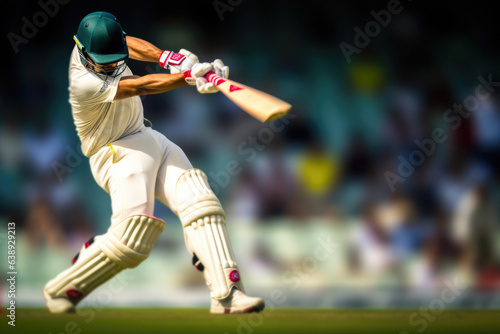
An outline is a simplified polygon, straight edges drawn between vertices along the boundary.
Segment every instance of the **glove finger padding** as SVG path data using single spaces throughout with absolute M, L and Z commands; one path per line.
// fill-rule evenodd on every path
M 184 77 L 187 83 L 191 85 L 196 84 L 198 92 L 202 94 L 218 92 L 218 88 L 212 83 L 209 83 L 205 77 L 207 73 L 214 70 L 213 64 L 209 63 L 196 63 L 190 71 L 184 72 Z
M 191 52 L 185 49 L 181 49 L 178 53 L 187 57 L 178 65 L 174 65 L 170 64 L 169 66 L 171 74 L 182 73 L 186 71 L 191 70 L 194 65 L 200 62 L 197 56 Z
M 193 66 L 191 70 L 191 75 L 196 78 L 202 77 L 206 75 L 209 72 L 213 70 L 213 65 L 210 63 L 204 62 L 206 63 L 198 63 Z
M 202 94 L 211 93 L 215 93 L 219 91 L 219 89 L 212 83 L 208 82 L 206 78 L 202 77 L 196 79 L 196 84 L 198 92 Z
M 224 64 L 221 59 L 217 59 L 211 64 L 213 65 L 215 74 L 216 74 L 221 77 L 227 79 L 229 76 L 229 67 L 224 65 Z
M 179 52 L 179 53 L 184 55 L 188 58 L 192 60 L 194 63 L 198 63 L 199 61 L 198 57 L 193 53 L 185 49 L 181 49 Z

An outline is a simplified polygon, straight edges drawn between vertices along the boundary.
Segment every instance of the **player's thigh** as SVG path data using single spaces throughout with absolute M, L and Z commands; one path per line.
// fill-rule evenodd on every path
M 164 160 L 160 166 L 157 177 L 155 191 L 156 198 L 171 209 L 176 214 L 175 193 L 175 189 L 177 181 L 182 174 L 187 170 L 192 169 L 193 167 L 189 160 L 180 147 L 163 136 L 164 139 L 162 139 L 165 144 L 165 153 Z
M 154 210 L 155 186 L 157 172 L 160 165 L 161 158 L 161 150 L 155 141 L 148 135 L 141 132 L 117 141 L 109 145 L 112 152 L 112 162 L 109 172 L 107 187 L 111 196 L 113 213 L 112 220 L 113 224 L 133 214 L 145 214 L 152 215 Z

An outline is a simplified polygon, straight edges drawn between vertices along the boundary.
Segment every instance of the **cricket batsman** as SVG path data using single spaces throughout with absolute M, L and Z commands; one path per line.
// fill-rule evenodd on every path
M 144 125 L 143 107 L 139 95 L 163 93 L 189 84 L 195 86 L 200 93 L 215 93 L 219 88 L 206 80 L 205 75 L 211 71 L 224 78 L 228 77 L 229 69 L 221 60 L 200 63 L 196 55 L 182 48 L 179 53 L 162 50 L 144 40 L 126 35 L 116 17 L 108 12 L 94 12 L 84 17 L 74 38 L 76 44 L 72 52 L 69 69 L 69 99 L 76 128 L 84 154 L 89 158 L 92 173 L 97 183 L 111 196 L 112 206 L 111 225 L 105 234 L 91 238 L 74 258 L 72 266 L 47 283 L 43 291 L 49 311 L 55 313 L 74 313 L 76 305 L 96 288 L 126 268 L 135 268 L 148 257 L 157 239 L 166 226 L 163 220 L 153 216 L 155 198 L 167 206 L 178 216 L 183 226 L 186 245 L 193 258 L 193 263 L 202 273 L 211 292 L 211 313 L 240 313 L 261 311 L 264 307 L 263 299 L 246 296 L 226 228 L 224 209 L 209 186 L 205 173 L 193 167 L 182 150 L 160 133 Z M 140 61 L 157 62 L 163 67 L 170 70 L 170 74 L 133 75 L 127 64 L 129 58 Z

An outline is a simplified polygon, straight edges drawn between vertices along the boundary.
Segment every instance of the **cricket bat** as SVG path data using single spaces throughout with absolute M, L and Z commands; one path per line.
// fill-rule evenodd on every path
M 234 81 L 220 77 L 213 72 L 209 72 L 206 77 L 208 81 L 216 85 L 221 92 L 247 113 L 262 122 L 268 122 L 280 118 L 288 113 L 292 106 L 286 102 L 282 100 L 263 92 Z

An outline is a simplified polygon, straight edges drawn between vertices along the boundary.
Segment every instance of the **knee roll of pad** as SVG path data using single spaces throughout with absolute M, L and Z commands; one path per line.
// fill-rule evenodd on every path
M 190 169 L 182 174 L 179 178 L 176 185 L 176 195 L 177 213 L 184 227 L 197 220 L 206 216 L 215 215 L 220 215 L 225 217 L 225 213 L 218 199 L 211 189 L 208 183 L 207 178 L 204 172 L 198 169 Z
M 136 215 L 127 218 L 118 224 L 113 226 L 109 229 L 107 237 L 99 246 L 102 252 L 110 259 L 114 262 L 126 268 L 132 268 L 136 267 L 149 256 L 153 246 L 166 225 L 164 221 L 154 217 L 145 215 Z

